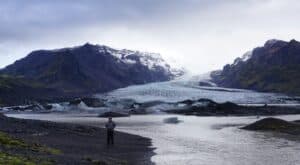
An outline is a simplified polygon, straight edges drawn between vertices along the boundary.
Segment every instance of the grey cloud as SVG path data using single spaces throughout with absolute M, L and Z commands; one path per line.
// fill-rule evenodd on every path
M 237 56 L 271 38 L 276 38 L 288 40 L 292 38 L 300 39 L 298 15 L 300 4 L 298 0 L 1 0 L 0 7 L 0 67 L 4 66 L 25 55 L 34 49 L 52 48 L 76 45 L 89 41 L 124 48 L 145 49 L 160 52 L 169 57 L 183 57 L 183 62 L 188 66 L 196 70 L 207 71 L 220 67 L 226 63 L 230 62 Z
M 48 32 L 59 31 L 68 28 L 77 27 L 75 28 L 94 26 L 105 26 L 113 24 L 119 24 L 127 26 L 137 26 L 140 24 L 150 24 L 154 22 L 162 22 L 165 20 L 176 19 L 176 15 L 183 14 L 189 12 L 194 8 L 201 10 L 215 4 L 215 2 L 221 2 L 223 1 L 209 0 L 204 0 L 200 1 L 194 0 L 86 0 L 34 0 L 3 0 L 0 5 L 0 36 L 1 36 L 0 40 L 20 40 L 29 38 L 33 35 L 47 35 Z

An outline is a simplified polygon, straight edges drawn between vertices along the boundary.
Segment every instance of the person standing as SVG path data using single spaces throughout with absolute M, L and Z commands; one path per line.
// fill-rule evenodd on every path
M 107 132 L 107 145 L 113 145 L 114 143 L 114 129 L 116 126 L 117 125 L 113 122 L 111 117 L 109 117 L 108 121 L 105 125 Z

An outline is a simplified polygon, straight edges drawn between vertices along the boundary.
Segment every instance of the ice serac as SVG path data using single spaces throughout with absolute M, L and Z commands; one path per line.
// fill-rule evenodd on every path
M 87 43 L 81 46 L 51 50 L 40 50 L 34 51 L 24 58 L 19 60 L 3 69 L 0 71 L 0 75 L 8 75 L 11 77 L 21 77 L 38 83 L 39 87 L 49 88 L 61 91 L 61 93 L 74 96 L 95 93 L 104 92 L 119 88 L 137 84 L 143 84 L 151 82 L 158 82 L 172 80 L 176 75 L 172 72 L 172 68 L 164 60 L 159 54 L 121 49 L 123 50 L 114 49 L 110 47 L 102 45 L 94 45 Z
M 221 71 L 212 72 L 213 81 L 218 85 L 224 87 L 236 88 L 249 89 L 261 91 L 274 92 L 280 92 L 292 94 L 300 94 L 300 44 L 297 40 L 292 40 L 288 42 L 279 40 L 272 39 L 267 41 L 262 47 L 258 47 L 247 53 L 241 58 L 236 59 L 233 64 L 229 64 L 225 65 Z

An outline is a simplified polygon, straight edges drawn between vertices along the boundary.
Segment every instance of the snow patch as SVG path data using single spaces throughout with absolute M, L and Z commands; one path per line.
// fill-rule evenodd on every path
M 125 63 L 130 64 L 136 64 L 137 62 L 133 60 L 129 59 L 128 59 L 121 60 Z
M 155 69 L 158 67 L 160 67 L 167 71 L 170 71 L 170 66 L 162 59 L 161 55 L 157 53 L 152 53 L 146 52 L 134 51 L 125 49 L 117 50 L 119 49 L 114 49 L 107 47 L 106 46 L 104 50 L 102 45 L 99 47 L 99 52 L 101 53 L 105 51 L 118 59 L 123 62 L 127 64 L 134 64 L 141 63 L 141 64 L 146 66 L 150 69 Z M 129 56 L 135 56 L 139 58 L 132 58 Z
M 234 66 L 239 64 L 241 62 L 245 62 L 249 60 L 252 56 L 253 55 L 253 51 L 249 51 L 244 54 L 243 55 L 241 58 L 239 57 L 235 59 L 233 64 L 231 65 L 235 65 Z
M 246 61 L 247 61 L 252 57 L 253 51 L 249 51 L 247 52 L 242 56 L 241 60 L 245 62 Z
M 151 70 L 160 70 L 173 75 L 174 75 L 176 78 L 178 74 L 180 76 L 185 72 L 181 69 L 171 69 L 170 65 L 165 61 L 159 53 L 154 53 L 137 51 L 133 50 L 123 49 L 116 49 L 103 45 L 92 45 L 88 43 L 87 42 L 84 46 L 93 46 L 93 49 L 97 49 L 95 50 L 99 52 L 99 54 L 106 54 L 111 55 L 116 58 L 117 62 L 132 65 L 141 64 L 147 67 Z M 81 47 L 83 46 L 77 46 L 75 47 L 65 48 L 61 49 L 57 49 L 51 50 L 54 52 L 58 52 L 64 50 L 71 50 L 76 49 Z

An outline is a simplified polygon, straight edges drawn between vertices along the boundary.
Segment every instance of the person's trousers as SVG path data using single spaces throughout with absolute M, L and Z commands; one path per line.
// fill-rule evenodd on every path
M 114 131 L 108 130 L 107 133 L 107 145 L 111 144 L 112 146 L 114 143 Z

